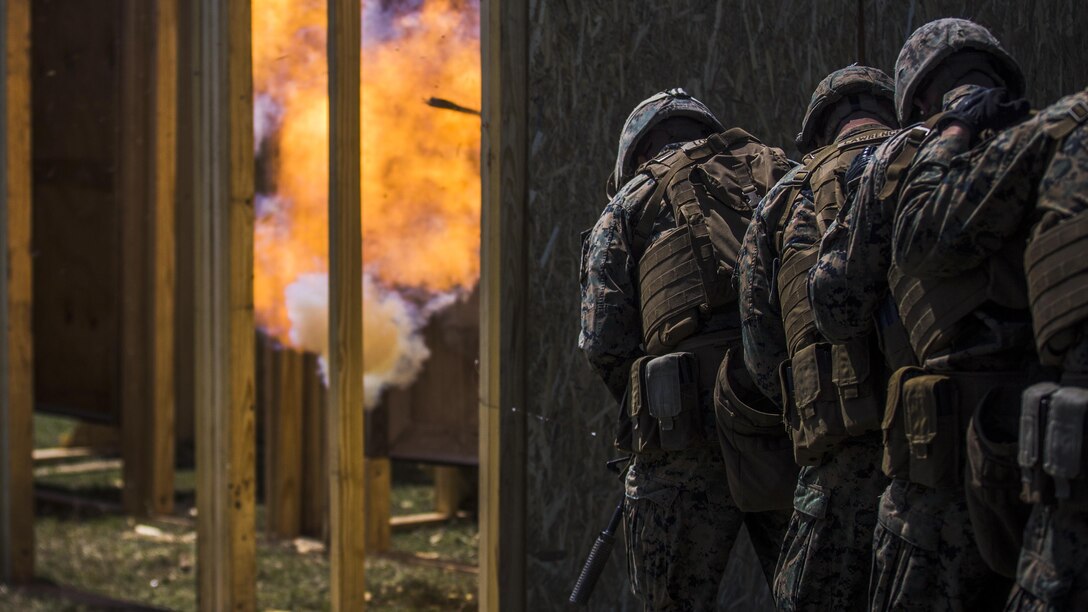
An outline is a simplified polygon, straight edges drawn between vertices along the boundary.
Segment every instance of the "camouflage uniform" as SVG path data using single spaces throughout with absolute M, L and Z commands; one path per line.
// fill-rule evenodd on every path
M 782 512 L 742 513 L 731 499 L 720 449 L 710 445 L 673 452 L 656 451 L 636 454 L 626 477 L 625 531 L 631 588 L 649 610 L 712 610 L 727 561 L 741 525 L 746 525 L 767 577 L 771 575 L 789 513 Z M 632 150 L 653 125 L 670 116 L 695 117 L 719 131 L 722 127 L 700 102 L 675 89 L 668 94 L 659 94 L 639 105 L 625 124 L 611 186 L 622 185 L 583 242 L 581 281 L 582 294 L 580 347 L 621 406 L 625 407 L 630 367 L 644 353 L 637 268 L 641 253 L 636 252 L 634 234 L 644 207 L 657 185 L 648 172 L 635 173 Z M 724 136 L 750 151 L 752 176 L 758 184 L 771 185 L 788 169 L 788 163 L 780 151 L 765 146 L 739 129 L 725 131 Z M 735 311 L 713 313 L 703 322 L 703 333 L 737 329 L 738 321 Z M 664 205 L 653 224 L 649 241 L 677 225 L 670 207 Z M 710 389 L 703 387 L 701 401 L 704 415 L 714 414 Z
M 1057 102 L 1026 122 L 1000 133 L 987 145 L 963 154 L 967 147 L 965 135 L 943 135 L 919 155 L 895 228 L 894 259 L 907 273 L 936 277 L 954 277 L 977 267 L 995 256 L 1004 243 L 1023 240 L 1028 226 L 1035 241 L 1047 232 L 1088 214 L 1088 123 L 1088 92 L 1082 92 Z M 1056 610 L 1088 608 L 1088 514 L 1081 503 L 1051 500 L 1034 504 L 1023 535 L 1016 585 L 1007 608 L 1014 610 Z M 1039 347 L 1045 362 L 1062 368 L 1064 385 L 1088 386 L 1088 330 L 1082 318 L 1070 331 Z
M 797 144 L 806 155 L 803 166 L 793 170 L 763 199 L 746 234 L 737 268 L 745 361 L 754 380 L 767 396 L 781 401 L 779 365 L 802 348 L 824 340 L 812 329 L 797 334 L 792 344 L 787 338 L 784 309 L 789 307 L 779 277 L 787 262 L 817 248 L 828 220 L 835 216 L 846 188 L 832 188 L 821 184 L 829 176 L 841 177 L 862 149 L 874 146 L 891 133 L 886 126 L 874 120 L 840 134 L 817 137 L 816 132 L 834 129 L 838 123 L 827 116 L 835 105 L 860 92 L 886 101 L 887 124 L 894 123 L 892 79 L 876 69 L 853 66 L 829 74 L 815 90 Z M 871 432 L 843 440 L 816 465 L 802 465 L 794 500 L 794 508 L 776 570 L 773 590 L 778 610 L 830 610 L 863 609 L 866 604 L 877 506 L 876 502 L 889 480 L 880 472 L 881 442 L 878 434 Z M 814 151 L 817 143 L 835 135 L 835 141 Z M 821 183 L 808 179 L 818 173 Z M 793 307 L 808 309 L 807 302 Z M 841 409 L 836 399 L 833 409 Z M 879 428 L 879 416 L 873 424 Z
M 991 608 L 1006 595 L 1005 581 L 983 563 L 971 527 L 962 484 L 939 489 L 909 482 L 886 443 L 884 469 L 895 478 L 881 497 L 874 543 L 874 564 L 869 596 L 872 609 L 944 609 L 963 610 Z M 901 367 L 920 357 L 904 341 L 898 321 L 898 306 L 889 297 L 889 275 L 893 273 L 891 250 L 893 226 L 903 188 L 903 179 L 914 152 L 928 132 L 928 127 L 915 124 L 883 143 L 875 152 L 856 191 L 823 238 L 819 258 L 810 275 L 809 292 L 818 329 L 830 340 L 841 342 L 865 333 L 874 320 L 882 336 L 882 347 L 890 367 Z M 988 54 L 994 74 L 1020 96 L 1024 82 L 1016 65 L 985 28 L 961 19 L 942 19 L 922 26 L 907 40 L 896 63 L 896 108 L 902 125 L 912 121 L 917 87 L 945 60 L 958 51 L 976 50 Z M 899 394 L 893 378 L 885 424 L 894 413 Z M 952 108 L 969 90 L 958 90 L 945 95 L 945 110 Z

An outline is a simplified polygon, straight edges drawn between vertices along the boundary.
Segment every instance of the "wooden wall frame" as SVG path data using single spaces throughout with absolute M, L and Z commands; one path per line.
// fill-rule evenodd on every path
M 30 42 L 30 0 L 0 0 L 0 47 L 4 54 L 0 62 L 0 154 L 0 269 L 6 270 L 5 282 L 0 283 L 0 582 L 28 583 L 34 574 L 34 518 L 32 452 L 33 428 L 33 352 L 31 319 L 32 293 L 31 227 L 31 139 L 29 46 Z
M 256 610 L 255 468 L 255 329 L 253 299 L 254 204 L 253 93 L 251 39 L 251 5 L 249 0 L 201 0 L 191 3 L 194 40 L 193 118 L 194 252 L 195 319 L 194 325 L 197 497 L 197 565 L 198 607 L 203 610 Z
M 527 285 L 528 27 L 528 3 L 512 0 L 484 0 L 481 5 L 481 44 L 483 79 L 482 176 L 480 394 L 480 544 L 480 607 L 484 610 L 523 610 L 526 606 L 525 453 L 526 349 L 525 320 Z

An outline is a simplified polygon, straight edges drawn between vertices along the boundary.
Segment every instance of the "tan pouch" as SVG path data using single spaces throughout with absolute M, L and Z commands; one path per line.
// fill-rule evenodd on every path
M 734 502 L 742 512 L 757 512 L 788 509 L 792 507 L 799 469 L 793 458 L 792 445 L 782 426 L 782 415 L 771 401 L 755 390 L 736 350 L 732 350 L 721 364 L 714 394 L 714 400 L 718 438 L 724 460 L 730 492 Z
M 905 479 L 909 477 L 909 454 L 903 417 L 903 387 L 906 382 L 925 373 L 920 367 L 909 366 L 898 369 L 889 380 L 885 411 L 882 426 L 884 449 L 882 469 L 886 476 L 895 479 Z
M 790 409 L 797 414 L 788 420 L 796 422 L 799 435 L 792 438 L 798 460 L 805 459 L 807 465 L 817 465 L 820 457 L 840 443 L 847 437 L 838 398 L 832 378 L 832 345 L 825 343 L 817 343 L 799 349 L 790 362 L 794 405 Z M 817 463 L 810 463 L 815 456 Z
M 833 345 L 831 350 L 832 380 L 837 391 L 842 413 L 842 420 L 845 431 L 849 436 L 858 436 L 880 429 L 883 404 L 883 398 L 877 393 L 871 375 L 871 355 L 869 349 L 869 339 L 866 337 L 844 344 Z
M 934 374 L 922 374 L 905 381 L 902 386 L 903 424 L 909 451 L 909 477 L 912 482 L 936 489 L 955 488 L 962 483 L 962 432 L 958 410 L 958 395 L 954 381 L 946 376 Z
M 645 356 L 636 360 L 631 366 L 629 390 L 630 397 L 629 416 L 633 449 L 637 454 L 660 449 L 660 443 L 657 432 L 657 423 L 648 410 L 648 401 L 644 379 L 644 365 L 651 357 Z
M 699 375 L 698 361 L 694 354 L 689 352 L 678 352 L 651 358 L 643 363 L 641 379 L 644 386 L 645 408 L 656 423 L 660 449 L 666 451 L 680 451 L 702 443 L 698 379 Z

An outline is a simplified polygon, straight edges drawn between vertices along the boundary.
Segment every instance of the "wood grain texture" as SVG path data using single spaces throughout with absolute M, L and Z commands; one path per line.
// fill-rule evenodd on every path
M 203 0 L 192 3 L 197 76 L 193 83 L 195 123 L 193 177 L 196 214 L 194 224 L 195 247 L 194 281 L 197 295 L 194 320 L 197 453 L 197 576 L 199 608 L 211 610 L 252 610 L 256 609 L 255 475 L 255 335 L 252 286 L 253 268 L 254 183 L 251 36 L 250 4 L 248 0 Z
M 492 1 L 481 4 L 483 91 L 482 179 L 483 190 L 481 244 L 480 430 L 480 605 L 485 610 L 520 610 L 526 608 L 526 452 L 525 443 L 526 341 L 527 259 L 528 100 L 527 95 L 528 16 L 526 3 Z
M 667 2 L 529 0 L 528 77 L 529 167 L 526 246 L 529 254 L 526 275 L 525 343 L 527 356 L 526 409 L 526 523 L 530 525 L 525 552 L 529 608 L 543 610 L 561 609 L 587 551 L 607 521 L 622 486 L 602 465 L 611 456 L 616 406 L 578 350 L 580 232 L 593 226 L 605 205 L 603 186 L 614 162 L 618 133 L 630 110 L 645 97 L 668 87 L 682 86 L 705 102 L 728 125 L 742 126 L 766 142 L 790 150 L 813 88 L 829 72 L 857 60 L 857 0 L 819 2 L 820 11 L 805 10 L 810 4 L 783 0 L 678 0 Z M 869 63 L 890 73 L 904 37 L 921 24 L 941 16 L 967 16 L 985 24 L 1022 63 L 1034 103 L 1045 104 L 1088 84 L 1088 50 L 1079 33 L 1088 31 L 1088 15 L 1077 0 L 1041 0 L 1034 2 L 946 0 L 908 1 L 864 0 L 865 52 Z M 618 545 L 592 599 L 592 610 L 632 609 L 622 545 Z M 758 609 L 746 589 L 747 566 L 725 580 L 721 610 Z M 485 62 L 485 81 L 494 81 L 493 64 Z
M 365 517 L 364 421 L 362 375 L 362 258 L 360 192 L 360 87 L 361 6 L 359 0 L 328 0 L 329 113 L 329 296 L 329 356 L 328 437 L 330 485 L 330 540 L 331 604 L 334 611 L 362 610 L 365 605 L 365 529 L 361 528 L 360 517 Z
M 30 106 L 30 0 L 6 0 L 0 3 L 0 33 L 4 55 L 0 72 L 3 94 L 0 134 L 0 184 L 3 201 L 0 205 L 0 269 L 6 269 L 5 283 L 0 284 L 0 444 L 0 582 L 28 583 L 34 576 L 34 517 L 32 457 L 33 423 L 33 370 L 31 220 L 32 216 Z
M 389 551 L 391 544 L 391 512 L 392 504 L 391 495 L 392 479 L 390 459 L 382 457 L 367 457 L 365 463 L 367 486 L 365 497 L 366 507 L 365 519 L 366 539 L 366 552 L 371 553 L 379 553 Z
M 317 355 L 308 353 L 304 356 L 303 369 L 303 449 L 301 529 L 304 535 L 328 541 L 329 489 L 328 457 L 326 439 L 326 418 L 327 390 L 319 370 Z
M 274 353 L 274 384 L 275 393 L 267 405 L 268 411 L 265 415 L 265 459 L 266 481 L 265 496 L 267 530 L 270 536 L 281 538 L 294 538 L 300 534 L 301 524 L 303 448 L 303 354 L 297 351 L 285 348 Z
M 174 422 L 174 379 L 175 235 L 177 88 L 177 0 L 129 1 L 123 5 L 122 54 L 122 127 L 121 134 L 122 284 L 122 428 L 124 463 L 124 508 L 133 515 L 167 514 L 173 511 L 175 443 Z

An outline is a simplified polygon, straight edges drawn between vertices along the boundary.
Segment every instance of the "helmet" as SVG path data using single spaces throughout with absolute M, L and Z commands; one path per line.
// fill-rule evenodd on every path
M 635 174 L 634 155 L 639 143 L 656 125 L 669 118 L 680 117 L 692 118 L 709 126 L 716 132 L 725 130 L 722 125 L 706 106 L 681 88 L 676 88 L 658 93 L 639 104 L 628 117 L 623 127 L 619 141 L 616 164 L 608 182 L 608 192 L 611 196 Z
M 855 64 L 831 73 L 819 83 L 814 91 L 795 142 L 801 153 L 806 154 L 817 147 L 815 140 L 819 131 L 818 124 L 822 115 L 839 101 L 852 94 L 869 94 L 880 100 L 884 100 L 891 104 L 894 98 L 894 85 L 892 79 L 881 70 L 865 66 L 859 66 Z
M 900 51 L 895 67 L 895 105 L 900 123 L 904 125 L 910 122 L 912 113 L 912 102 L 920 85 L 946 58 L 959 51 L 974 50 L 989 54 L 995 61 L 995 68 L 1005 81 L 1005 87 L 1016 97 L 1022 96 L 1025 88 L 1024 77 L 1018 64 L 1004 49 L 996 38 L 985 27 L 968 20 L 956 18 L 944 18 L 927 23 L 911 34 Z

